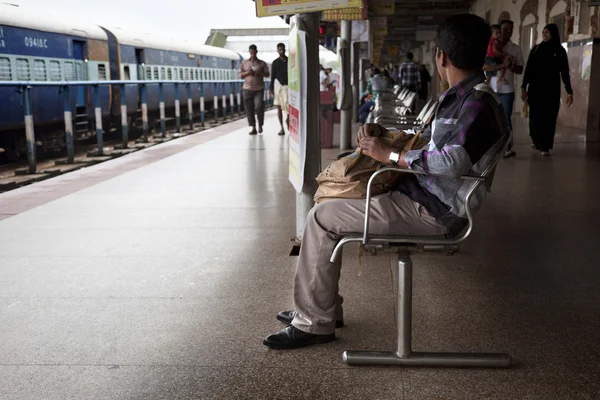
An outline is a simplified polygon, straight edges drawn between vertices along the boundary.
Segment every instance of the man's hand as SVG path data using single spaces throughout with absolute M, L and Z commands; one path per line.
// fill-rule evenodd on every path
M 524 102 L 528 101 L 528 94 L 526 90 L 522 88 L 521 97 L 523 101 Z
M 360 148 L 362 153 L 378 161 L 386 164 L 390 164 L 389 157 L 392 151 L 396 151 L 393 147 L 389 145 L 379 138 L 375 137 L 364 137 L 360 142 Z
M 364 124 L 364 125 L 360 127 L 356 140 L 357 145 L 360 146 L 361 141 L 365 138 L 370 137 L 375 137 L 381 135 L 381 128 L 379 124 Z
M 274 97 L 274 92 L 273 91 L 269 91 L 271 97 Z

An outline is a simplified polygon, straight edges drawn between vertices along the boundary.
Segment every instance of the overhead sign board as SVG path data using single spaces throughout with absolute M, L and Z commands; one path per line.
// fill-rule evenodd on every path
M 382 16 L 390 16 L 394 15 L 395 11 L 395 0 L 371 0 L 369 3 L 369 7 L 375 15 Z
M 348 8 L 359 8 L 363 6 L 363 0 L 276 0 L 255 0 L 257 17 L 263 17 L 281 15 L 286 15 L 300 13 L 305 13 Z
M 359 20 L 364 20 L 368 18 L 368 11 L 366 7 L 360 7 L 358 8 L 344 8 L 340 9 L 328 10 L 323 11 L 322 20 L 327 21 L 335 21 L 350 20 L 354 21 Z

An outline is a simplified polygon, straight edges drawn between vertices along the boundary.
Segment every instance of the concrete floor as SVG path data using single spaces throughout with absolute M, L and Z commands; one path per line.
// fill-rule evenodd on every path
M 600 144 L 575 141 L 557 145 L 554 156 L 544 159 L 531 151 L 521 122 L 517 128 L 517 157 L 501 162 L 490 198 L 477 216 L 474 234 L 454 257 L 430 253 L 415 256 L 414 349 L 436 351 L 507 351 L 517 363 L 509 370 L 490 370 L 347 367 L 340 359 L 343 349 L 393 349 L 395 345 L 394 297 L 388 256 L 367 257 L 362 277 L 358 278 L 357 249 L 347 249 L 341 287 L 345 300 L 345 328 L 337 330 L 338 339 L 334 343 L 286 352 L 270 350 L 261 344 L 263 337 L 282 328 L 274 315 L 292 306 L 291 291 L 296 258 L 288 256 L 295 231 L 295 193 L 287 178 L 287 136 L 278 138 L 276 118 L 270 112 L 263 136 L 249 137 L 242 121 L 0 195 L 0 286 L 0 399 L 562 399 L 600 399 L 600 272 L 599 265 L 600 201 Z M 338 151 L 323 151 L 324 167 Z

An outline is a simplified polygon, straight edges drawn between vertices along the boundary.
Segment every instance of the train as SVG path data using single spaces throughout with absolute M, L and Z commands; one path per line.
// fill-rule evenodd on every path
M 30 11 L 12 5 L 0 4 L 0 82 L 21 81 L 39 82 L 133 80 L 167 80 L 175 82 L 191 82 L 191 96 L 196 110 L 200 101 L 199 81 L 235 80 L 243 57 L 239 54 L 227 49 L 187 42 L 176 38 L 171 39 L 127 32 L 123 29 L 106 27 L 69 20 L 54 19 L 44 15 L 32 15 Z M 31 90 L 31 99 L 38 153 L 64 147 L 64 110 L 62 88 L 58 86 L 39 87 L 34 85 Z M 22 156 L 26 148 L 24 129 L 24 112 L 23 99 L 16 86 L 0 86 L 0 148 L 5 151 L 0 155 L 11 160 Z M 121 123 L 121 104 L 127 104 L 128 122 L 133 130 L 141 112 L 141 97 L 139 85 L 126 85 L 125 101 L 122 103 L 120 86 L 99 86 L 104 130 L 117 130 Z M 95 100 L 92 86 L 72 87 L 70 95 L 75 139 L 84 139 L 92 135 L 95 115 Z M 147 89 L 147 107 L 151 121 L 159 112 L 159 85 L 148 84 Z M 225 94 L 228 100 L 233 85 L 203 84 L 204 97 L 208 99 Z M 174 112 L 175 84 L 164 84 L 164 92 L 167 114 Z M 181 103 L 186 104 L 188 96 L 187 87 L 179 84 Z M 212 102 L 206 102 L 207 112 L 211 112 Z

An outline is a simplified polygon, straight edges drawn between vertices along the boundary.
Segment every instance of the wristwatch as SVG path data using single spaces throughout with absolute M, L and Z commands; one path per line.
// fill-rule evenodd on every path
M 392 164 L 396 166 L 397 166 L 399 161 L 400 161 L 400 153 L 397 151 L 392 151 L 389 156 L 389 159 Z

